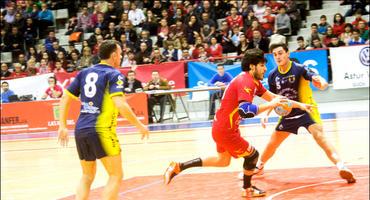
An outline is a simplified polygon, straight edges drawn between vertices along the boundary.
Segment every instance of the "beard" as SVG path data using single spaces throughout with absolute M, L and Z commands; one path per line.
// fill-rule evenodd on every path
M 264 74 L 259 74 L 256 70 L 253 74 L 254 78 L 257 80 L 263 80 L 263 78 Z

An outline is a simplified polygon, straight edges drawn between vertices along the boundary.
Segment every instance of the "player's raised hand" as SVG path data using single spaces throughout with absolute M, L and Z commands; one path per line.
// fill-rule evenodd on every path
M 272 99 L 270 103 L 271 103 L 271 107 L 276 108 L 274 107 L 281 106 L 285 101 L 286 103 L 289 99 L 283 96 L 279 96 L 275 97 L 274 99 Z
M 65 128 L 60 127 L 58 130 L 58 143 L 63 147 L 67 147 L 69 139 L 68 130 L 69 129 Z

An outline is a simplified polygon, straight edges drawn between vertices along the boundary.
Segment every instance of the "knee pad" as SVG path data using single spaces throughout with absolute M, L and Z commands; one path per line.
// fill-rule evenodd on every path
M 244 161 L 243 168 L 246 170 L 254 170 L 256 166 L 258 160 L 259 154 L 259 152 L 255 149 L 253 153 L 248 156 L 244 157 Z

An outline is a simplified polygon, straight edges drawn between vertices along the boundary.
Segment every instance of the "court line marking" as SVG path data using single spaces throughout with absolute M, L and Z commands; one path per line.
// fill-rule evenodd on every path
M 292 191 L 297 190 L 304 188 L 306 188 L 319 185 L 327 184 L 337 182 L 343 181 L 343 179 L 339 179 L 337 180 L 327 181 L 313 184 L 305 185 L 289 189 L 284 190 L 274 194 L 266 198 L 265 200 L 271 200 L 276 197 L 282 194 L 287 193 Z M 362 177 L 358 177 L 355 179 L 362 179 L 369 178 L 368 176 L 364 176 Z

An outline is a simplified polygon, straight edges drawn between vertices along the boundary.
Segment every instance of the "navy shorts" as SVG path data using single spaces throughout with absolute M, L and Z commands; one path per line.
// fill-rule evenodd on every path
M 305 113 L 290 117 L 284 117 L 280 118 L 278 123 L 275 129 L 277 131 L 283 131 L 291 133 L 297 134 L 298 130 L 301 127 L 305 127 L 308 131 L 308 127 L 311 125 L 316 123 L 306 111 Z
M 94 129 L 84 129 L 80 130 L 75 130 L 75 140 L 78 153 L 80 160 L 93 161 L 101 158 L 106 156 L 110 156 L 119 155 L 121 150 L 118 139 L 115 132 L 105 132 L 99 133 Z

